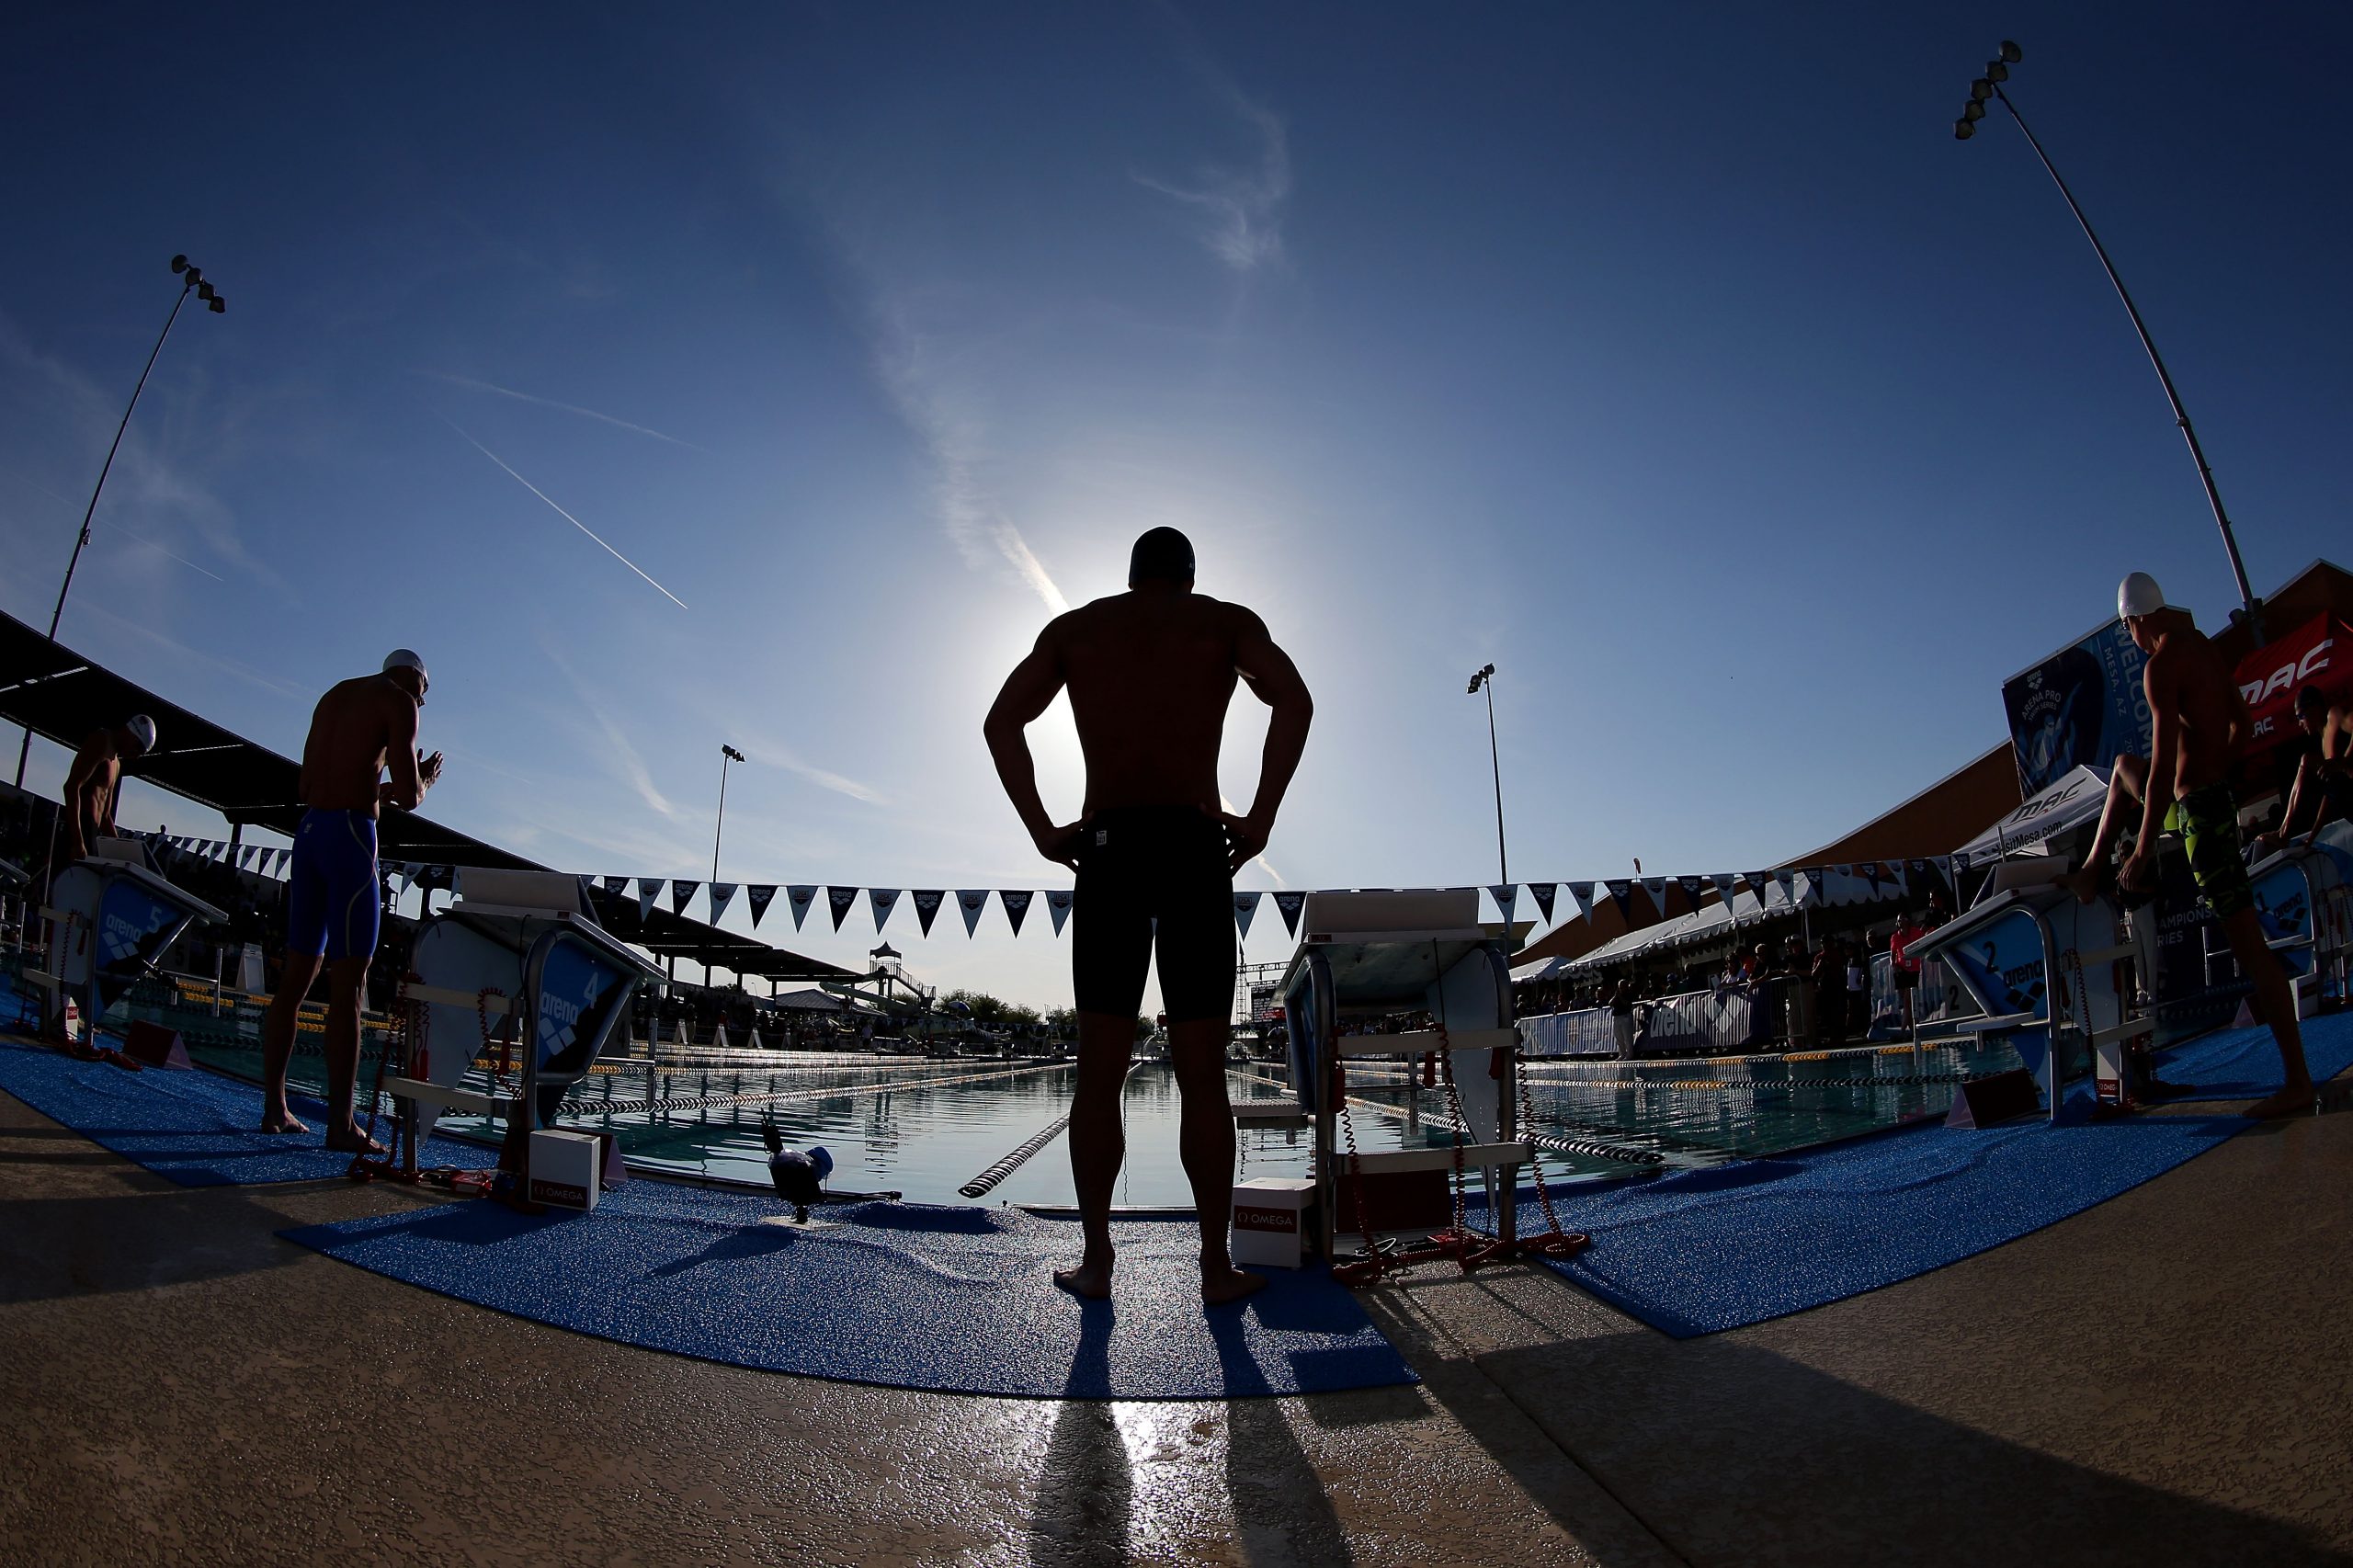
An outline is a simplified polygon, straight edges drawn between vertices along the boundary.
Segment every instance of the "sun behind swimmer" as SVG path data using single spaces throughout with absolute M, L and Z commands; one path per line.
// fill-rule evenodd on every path
M 796 1222 L 806 1223 L 810 1207 L 823 1200 L 823 1184 L 834 1167 L 833 1156 L 822 1146 L 813 1146 L 805 1152 L 785 1149 L 779 1129 L 771 1122 L 762 1124 L 763 1138 L 769 1151 L 769 1175 L 778 1196 L 794 1208 Z

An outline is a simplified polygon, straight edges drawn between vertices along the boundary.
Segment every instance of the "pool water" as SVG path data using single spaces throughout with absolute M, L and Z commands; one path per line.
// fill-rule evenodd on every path
M 767 1185 L 762 1120 L 772 1118 L 789 1146 L 825 1145 L 836 1161 L 830 1185 L 837 1190 L 897 1191 L 913 1202 L 969 1203 L 957 1189 L 1067 1112 L 1074 1069 L 1065 1062 L 690 1049 L 605 1062 L 572 1092 L 565 1124 L 614 1132 L 631 1165 L 656 1171 Z M 1959 1079 L 2018 1065 L 2013 1051 L 1997 1049 L 1861 1049 L 1787 1058 L 1625 1063 L 1609 1061 L 1538 1061 L 1526 1067 L 1528 1131 L 1540 1145 L 1548 1181 L 1705 1165 L 1836 1140 L 1947 1109 Z M 1131 1071 L 1121 1100 L 1128 1153 L 1115 1201 L 1131 1207 L 1188 1206 L 1191 1197 L 1177 1154 L 1179 1094 L 1165 1065 L 1141 1062 Z M 1451 1135 L 1446 1097 L 1401 1063 L 1350 1066 L 1351 1118 L 1361 1150 L 1445 1146 Z M 259 1075 L 258 1014 L 250 1008 L 222 1018 L 138 1006 L 181 1028 L 199 1062 L 248 1079 Z M 1057 1136 L 976 1201 L 1062 1206 L 1074 1201 L 1067 1139 Z M 1237 1131 L 1237 1176 L 1302 1176 L 1309 1174 L 1310 1130 L 1247 1127 Z M 1227 1088 L 1233 1100 L 1290 1101 L 1287 1072 L 1279 1063 L 1231 1063 Z M 300 1036 L 291 1076 L 314 1090 L 324 1080 L 317 1032 Z M 477 1119 L 445 1118 L 441 1126 L 462 1135 L 495 1135 Z M 373 1075 L 374 1039 L 363 1053 L 362 1084 Z

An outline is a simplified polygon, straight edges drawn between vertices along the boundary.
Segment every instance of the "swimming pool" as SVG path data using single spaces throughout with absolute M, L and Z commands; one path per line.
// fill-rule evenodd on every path
M 830 1185 L 847 1191 L 896 1190 L 910 1201 L 963 1203 L 958 1188 L 1067 1112 L 1074 1069 L 1066 1062 L 688 1049 L 604 1062 L 566 1103 L 566 1123 L 614 1132 L 631 1165 L 665 1173 L 767 1185 L 761 1123 L 771 1117 L 789 1145 L 824 1144 L 837 1162 Z M 2008 1048 L 1861 1049 L 1784 1058 L 1647 1062 L 1535 1061 L 1527 1066 L 1528 1121 L 1550 1180 L 1620 1176 L 1648 1167 L 1699 1165 L 1846 1138 L 1949 1108 L 1956 1081 L 2018 1064 Z M 1114 1201 L 1128 1207 L 1185 1206 L 1191 1200 L 1176 1151 L 1179 1099 L 1172 1073 L 1147 1062 L 1132 1068 L 1121 1100 L 1129 1153 Z M 1349 1086 L 1359 1148 L 1442 1147 L 1450 1137 L 1444 1096 L 1399 1065 L 1352 1066 Z M 258 1076 L 257 1012 L 212 1018 L 139 1006 L 183 1028 L 199 1062 L 244 1077 Z M 1073 1202 L 1067 1141 L 1054 1138 L 978 1201 L 1060 1206 Z M 1307 1129 L 1238 1129 L 1237 1176 L 1306 1176 L 1313 1137 Z M 1287 1073 L 1279 1063 L 1230 1064 L 1228 1092 L 1233 1100 L 1289 1101 Z M 313 1088 L 324 1078 L 316 1033 L 301 1039 L 291 1075 Z M 491 1135 L 484 1122 L 451 1117 L 441 1125 L 460 1134 Z M 372 1040 L 363 1065 L 363 1085 L 372 1071 Z

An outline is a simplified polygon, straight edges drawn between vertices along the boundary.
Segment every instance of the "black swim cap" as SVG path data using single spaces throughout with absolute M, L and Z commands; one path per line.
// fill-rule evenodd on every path
M 1162 527 L 1148 530 L 1138 539 L 1132 550 L 1128 583 L 1131 588 L 1147 580 L 1161 580 L 1189 585 L 1195 577 L 1194 550 L 1186 536 L 1175 528 Z

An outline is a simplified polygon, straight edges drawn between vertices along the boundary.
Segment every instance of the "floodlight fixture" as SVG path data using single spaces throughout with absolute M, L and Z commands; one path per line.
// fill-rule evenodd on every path
M 1982 103 L 1990 98 L 1994 92 L 1994 84 L 1988 79 L 1982 77 L 1972 81 L 1971 89 L 1972 98 L 1975 101 Z
M 2007 67 L 1999 60 L 1987 62 L 1984 73 L 1984 78 L 1993 83 L 1999 83 L 2006 80 L 2008 76 Z
M 1973 124 L 1967 117 L 1955 120 L 1955 136 L 1957 140 L 1965 141 L 1971 139 L 1974 134 L 1975 129 Z
M 171 271 L 176 275 L 184 272 L 188 265 L 188 258 L 184 254 L 176 256 L 171 259 L 170 266 Z
M 210 297 L 210 309 L 212 313 L 225 313 L 225 300 L 216 294 Z
M 2009 63 L 2017 63 L 2022 60 L 2022 51 L 2016 42 L 2006 40 L 1999 43 L 1997 51 L 2001 61 Z
M 1974 99 L 1965 104 L 1962 113 L 1962 119 L 1966 122 L 1972 122 L 1982 119 L 1984 113 L 1983 103 Z

